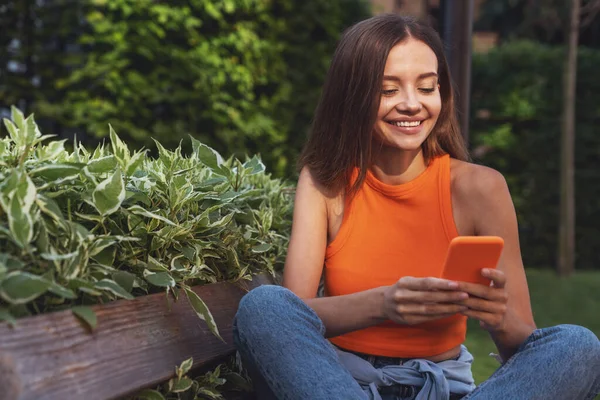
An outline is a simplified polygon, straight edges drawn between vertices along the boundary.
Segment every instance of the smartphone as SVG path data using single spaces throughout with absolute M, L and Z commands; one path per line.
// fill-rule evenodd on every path
M 455 281 L 460 281 L 480 284 L 489 286 L 491 281 L 481 275 L 481 269 L 486 268 L 491 269 L 496 268 L 504 246 L 504 240 L 496 236 L 459 236 L 452 240 L 449 247 L 443 269 L 442 278 Z

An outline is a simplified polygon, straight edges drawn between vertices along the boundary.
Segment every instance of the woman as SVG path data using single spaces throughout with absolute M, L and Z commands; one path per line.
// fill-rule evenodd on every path
M 593 398 L 600 388 L 600 342 L 590 330 L 572 325 L 536 330 L 519 245 L 516 216 L 505 179 L 495 170 L 470 163 L 456 121 L 450 75 L 439 36 L 430 28 L 406 17 L 383 15 L 360 22 L 345 32 L 334 55 L 310 136 L 300 160 L 301 173 L 297 187 L 292 233 L 284 273 L 283 287 L 264 286 L 247 294 L 240 304 L 234 328 L 236 345 L 255 381 L 258 397 L 286 399 L 580 399 Z M 506 245 L 497 269 L 481 271 L 493 284 L 488 286 L 438 279 L 451 238 L 461 235 L 502 236 Z M 475 388 L 471 372 L 472 357 L 464 345 L 467 317 L 477 319 L 493 338 L 503 364 L 489 380 Z M 318 286 L 324 271 L 324 296 L 317 297 Z

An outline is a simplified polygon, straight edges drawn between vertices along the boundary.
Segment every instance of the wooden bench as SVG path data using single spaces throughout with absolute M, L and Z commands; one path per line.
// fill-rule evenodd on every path
M 175 367 L 192 356 L 195 363 L 192 370 L 216 363 L 234 353 L 232 334 L 232 322 L 241 298 L 248 290 L 274 281 L 265 275 L 259 275 L 252 281 L 238 284 L 220 283 L 194 287 L 194 291 L 206 302 L 214 317 L 224 342 L 215 337 L 197 316 L 184 297 L 178 301 L 168 300 L 164 293 L 139 297 L 133 300 L 121 300 L 93 307 L 98 319 L 97 328 L 91 333 L 69 310 L 20 319 L 14 328 L 5 323 L 0 324 L 0 400 L 52 400 L 75 399 L 98 400 L 119 398 L 166 381 L 175 375 Z

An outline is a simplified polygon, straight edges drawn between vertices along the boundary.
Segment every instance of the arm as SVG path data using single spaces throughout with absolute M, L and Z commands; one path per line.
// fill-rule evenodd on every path
M 475 296 L 464 303 L 471 309 L 463 314 L 478 319 L 484 328 L 488 330 L 497 347 L 502 359 L 506 360 L 515 353 L 519 346 L 535 329 L 525 272 L 520 251 L 516 213 L 506 182 L 501 174 L 491 169 L 474 165 L 470 172 L 461 178 L 463 182 L 458 184 L 461 202 L 470 210 L 470 217 L 475 235 L 482 236 L 501 236 L 506 243 L 496 271 L 489 271 L 485 276 L 492 278 L 495 287 L 489 288 L 476 285 L 461 283 L 461 289 Z
M 305 168 L 301 172 L 297 186 L 295 200 L 292 230 L 283 276 L 283 285 L 304 300 L 320 317 L 326 328 L 326 336 L 331 337 L 377 324 L 385 320 L 383 312 L 383 291 L 381 287 L 367 291 L 344 296 L 315 298 L 322 273 L 327 245 L 328 219 L 327 210 L 327 199 L 332 197 L 312 179 L 309 169 Z
M 466 294 L 456 291 L 458 285 L 442 279 L 405 277 L 399 280 L 395 285 L 380 287 L 357 293 L 333 297 L 315 298 L 322 272 L 327 244 L 328 220 L 327 199 L 332 197 L 314 181 L 308 169 L 304 168 L 301 172 L 296 192 L 292 231 L 284 272 L 283 285 L 301 298 L 316 312 L 326 326 L 326 336 L 332 337 L 378 324 L 388 319 L 398 323 L 415 324 L 446 317 L 466 309 L 466 307 L 452 303 L 464 298 Z

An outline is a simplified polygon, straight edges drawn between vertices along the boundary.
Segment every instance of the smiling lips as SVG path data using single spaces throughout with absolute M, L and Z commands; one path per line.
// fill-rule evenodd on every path
M 400 133 L 411 135 L 419 133 L 421 131 L 423 120 L 395 120 L 391 121 L 385 121 L 390 125 L 397 131 L 402 132 Z
M 422 121 L 420 120 L 416 121 L 390 121 L 387 123 L 400 127 L 413 127 L 418 126 L 420 125 Z

